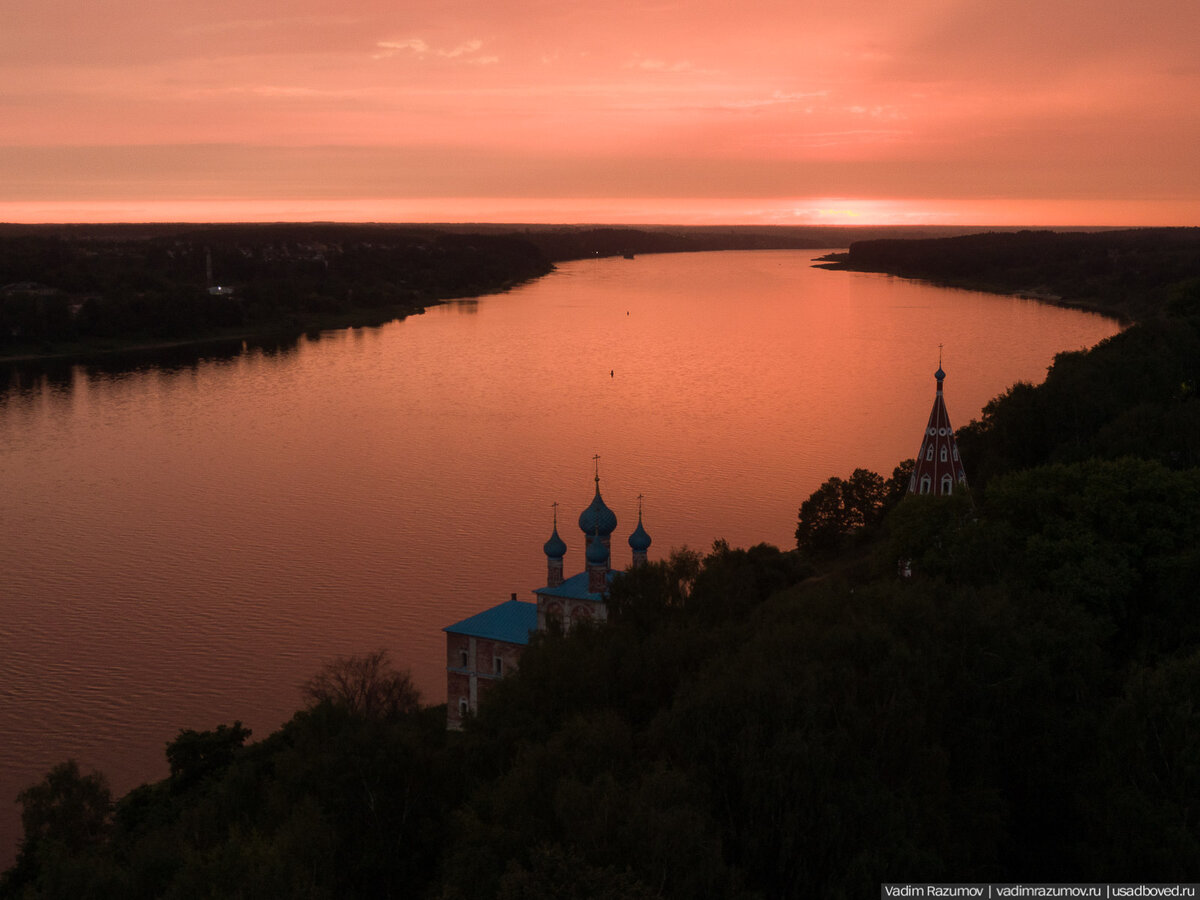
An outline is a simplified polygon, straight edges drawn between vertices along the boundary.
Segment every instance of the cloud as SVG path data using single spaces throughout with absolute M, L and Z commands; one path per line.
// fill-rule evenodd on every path
M 685 60 L 673 62 L 658 59 L 640 58 L 626 62 L 624 67 L 646 71 L 665 72 L 675 72 L 694 71 L 692 64 Z
M 805 102 L 828 97 L 829 91 L 793 92 L 787 92 L 776 90 L 769 97 L 752 98 L 723 102 L 720 107 L 727 109 L 748 109 Z
M 476 65 L 489 65 L 499 62 L 499 57 L 493 55 L 483 56 L 476 55 L 483 46 L 483 42 L 478 39 L 469 40 L 450 48 L 433 47 L 422 38 L 410 38 L 397 41 L 379 41 L 376 45 L 380 50 L 372 56 L 377 59 L 388 58 L 404 54 L 414 55 L 419 58 L 431 57 L 458 61 Z

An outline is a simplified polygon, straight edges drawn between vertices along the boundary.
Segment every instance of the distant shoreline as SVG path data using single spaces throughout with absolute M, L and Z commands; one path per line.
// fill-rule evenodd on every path
M 179 349 L 213 347 L 238 343 L 276 339 L 294 339 L 313 333 L 377 327 L 424 313 L 429 309 L 449 302 L 499 294 L 543 277 L 539 276 L 478 293 L 442 298 L 433 298 L 418 304 L 400 303 L 335 314 L 305 316 L 293 323 L 277 323 L 261 328 L 237 328 L 200 334 L 193 337 L 163 339 L 141 338 L 109 338 L 57 343 L 42 352 L 16 348 L 11 352 L 0 350 L 0 365 L 49 361 L 68 361 L 83 364 L 93 360 Z M 998 285 L 965 279 L 953 280 L 908 276 L 878 268 L 851 265 L 844 261 L 845 253 L 835 253 L 819 259 L 828 260 L 812 266 L 835 271 L 850 271 L 902 277 L 940 287 L 976 291 L 1031 300 L 1050 305 L 1098 314 L 1127 325 L 1132 321 L 1119 311 L 1096 304 L 1066 301 L 1056 295 L 1033 292 L 1014 292 Z
M 837 271 L 846 271 L 870 274 L 882 274 L 945 288 L 973 291 L 1028 300 L 1057 307 L 1096 314 L 1113 320 L 1124 326 L 1132 325 L 1133 319 L 1123 311 L 1103 304 L 1078 300 L 1067 300 L 1052 292 L 1036 289 L 1013 290 L 1003 285 L 974 279 L 952 279 L 911 275 L 867 265 L 854 265 L 845 260 L 846 253 L 836 253 L 820 258 L 828 261 L 814 265 L 814 267 Z
M 193 347 L 197 348 L 249 341 L 296 338 L 316 332 L 375 327 L 423 313 L 428 309 L 446 302 L 470 297 L 435 299 L 418 306 L 399 304 L 391 306 L 369 308 L 351 313 L 310 317 L 293 324 L 279 324 L 263 328 L 237 328 L 184 338 L 158 339 L 147 338 L 109 339 L 95 339 L 64 343 L 42 352 L 16 350 L 11 353 L 0 351 L 0 365 L 12 363 L 71 360 L 83 363 L 92 359 Z
M 918 280 L 938 286 L 1000 294 L 1102 315 L 1125 325 L 1178 314 L 1192 314 L 1200 305 L 1200 227 L 1118 229 L 1094 232 L 1037 231 L 989 232 L 921 240 L 877 239 L 852 242 L 844 253 L 829 254 L 820 263 L 827 268 L 886 274 Z
M 469 226 L 446 226 L 413 232 L 394 226 L 298 225 L 282 224 L 271 226 L 57 226 L 21 227 L 0 225 L 0 241 L 57 239 L 69 246 L 99 246 L 108 255 L 119 243 L 138 252 L 156 243 L 174 253 L 181 242 L 190 242 L 193 256 L 207 252 L 217 257 L 220 271 L 227 271 L 239 262 L 229 246 L 260 248 L 270 242 L 291 247 L 295 268 L 317 259 L 324 264 L 329 244 L 357 241 L 377 250 L 383 242 L 428 255 L 428 248 L 446 242 L 469 254 L 498 240 L 510 242 L 499 252 L 513 262 L 505 272 L 499 264 L 469 282 L 406 284 L 404 272 L 385 273 L 382 287 L 351 263 L 338 270 L 345 296 L 377 301 L 361 308 L 278 308 L 270 320 L 223 325 L 213 322 L 190 335 L 172 334 L 164 337 L 100 335 L 35 337 L 0 349 L 0 365 L 55 360 L 83 361 L 181 348 L 296 337 L 313 332 L 377 326 L 420 313 L 445 301 L 498 294 L 553 271 L 553 264 L 577 259 L 657 253 L 768 249 L 821 250 L 852 237 L 851 250 L 822 257 L 821 268 L 879 273 L 919 280 L 937 286 L 1007 295 L 1105 316 L 1125 325 L 1140 318 L 1140 311 L 1118 301 L 1113 303 L 1040 284 L 1024 287 L 989 279 L 986 274 L 963 276 L 906 264 L 901 258 L 876 259 L 861 250 L 900 245 L 954 247 L 965 231 L 975 239 L 1042 240 L 1053 232 L 980 232 L 970 229 L 946 229 L 709 228 L 544 227 L 520 231 L 481 227 L 482 234 L 465 233 Z M 43 286 L 37 272 L 0 271 L 0 283 L 20 279 Z M 519 244 L 541 258 L 542 270 L 530 274 L 531 264 L 512 255 Z M 393 284 L 407 297 L 401 302 L 383 303 Z M 459 256 L 440 271 L 453 273 L 468 257 Z M 204 289 L 180 282 L 181 288 L 195 292 Z M 202 256 L 190 263 L 193 270 L 202 265 Z M 309 257 L 295 257 L 297 247 Z
M 0 365 L 49 361 L 86 361 L 174 349 L 293 338 L 322 331 L 376 326 L 417 314 L 446 301 L 501 293 L 554 270 L 551 261 L 533 244 L 517 236 L 467 235 L 373 227 L 284 226 L 268 227 L 224 226 L 181 232 L 163 228 L 144 233 L 117 228 L 61 233 L 46 228 L 31 234 L 0 234 Z

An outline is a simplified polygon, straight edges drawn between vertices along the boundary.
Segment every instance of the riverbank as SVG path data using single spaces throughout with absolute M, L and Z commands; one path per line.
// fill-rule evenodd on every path
M 1109 304 L 1083 300 L 1068 300 L 1046 289 L 1033 287 L 1014 290 L 1003 284 L 971 278 L 943 278 L 918 276 L 867 265 L 856 265 L 845 261 L 846 253 L 837 253 L 821 258 L 827 261 L 813 267 L 837 271 L 850 271 L 871 274 L 881 274 L 905 278 L 933 286 L 1016 297 L 1062 308 L 1094 313 L 1115 320 L 1125 327 L 1133 323 L 1127 312 Z
M 316 332 L 349 328 L 374 327 L 411 316 L 423 314 L 428 308 L 446 301 L 435 300 L 421 306 L 395 305 L 358 310 L 351 313 L 307 317 L 302 321 L 263 328 L 241 328 L 223 329 L 188 337 L 168 339 L 133 338 L 123 339 L 98 338 L 86 340 L 46 344 L 38 348 L 11 348 L 0 353 L 0 365 L 45 360 L 75 360 L 83 362 L 93 358 L 104 358 L 128 354 L 149 353 L 188 347 L 224 346 L 235 342 L 285 340 Z
M 269 227 L 223 226 L 183 233 L 117 234 L 41 234 L 0 237 L 0 363 L 55 359 L 81 359 L 244 340 L 268 340 L 331 329 L 373 326 L 418 313 L 447 300 L 499 293 L 554 270 L 540 249 L 518 236 L 419 232 L 393 227 L 275 226 Z
M 1126 324 L 1153 319 L 1200 302 L 1200 228 L 1149 228 L 1100 232 L 1023 231 L 1012 233 L 988 233 L 924 240 L 882 240 L 853 242 L 846 252 L 826 257 L 825 268 L 888 274 L 925 281 L 940 286 L 1011 295 L 1068 308 L 1094 312 Z

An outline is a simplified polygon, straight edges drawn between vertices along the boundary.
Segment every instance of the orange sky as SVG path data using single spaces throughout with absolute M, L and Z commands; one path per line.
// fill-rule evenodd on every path
M 1200 4 L 1193 0 L 909 0 L 901 5 L 883 0 L 655 0 L 609 3 L 556 0 L 321 1 L 207 0 L 191 4 L 151 0 L 6 0 L 0 21 L 0 221 L 364 219 L 403 221 L 898 223 L 1085 225 L 1200 224 Z

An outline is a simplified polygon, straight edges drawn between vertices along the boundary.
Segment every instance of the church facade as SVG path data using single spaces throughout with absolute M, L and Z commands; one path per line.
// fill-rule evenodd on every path
M 555 626 L 567 631 L 580 622 L 605 622 L 608 617 L 607 592 L 618 571 L 612 568 L 611 539 L 618 525 L 617 518 L 601 497 L 597 469 L 595 493 L 590 505 L 580 514 L 578 524 L 584 539 L 585 569 L 566 578 L 563 565 L 568 548 L 557 531 L 557 503 L 555 507 L 551 538 L 542 546 L 547 559 L 546 585 L 533 591 L 535 602 L 520 601 L 514 593 L 510 600 L 442 629 L 447 637 L 447 727 L 460 728 L 465 718 L 477 711 L 480 700 L 496 681 L 518 668 L 521 655 L 533 633 Z M 651 540 L 643 525 L 639 498 L 638 525 L 628 539 L 634 566 L 646 562 Z

